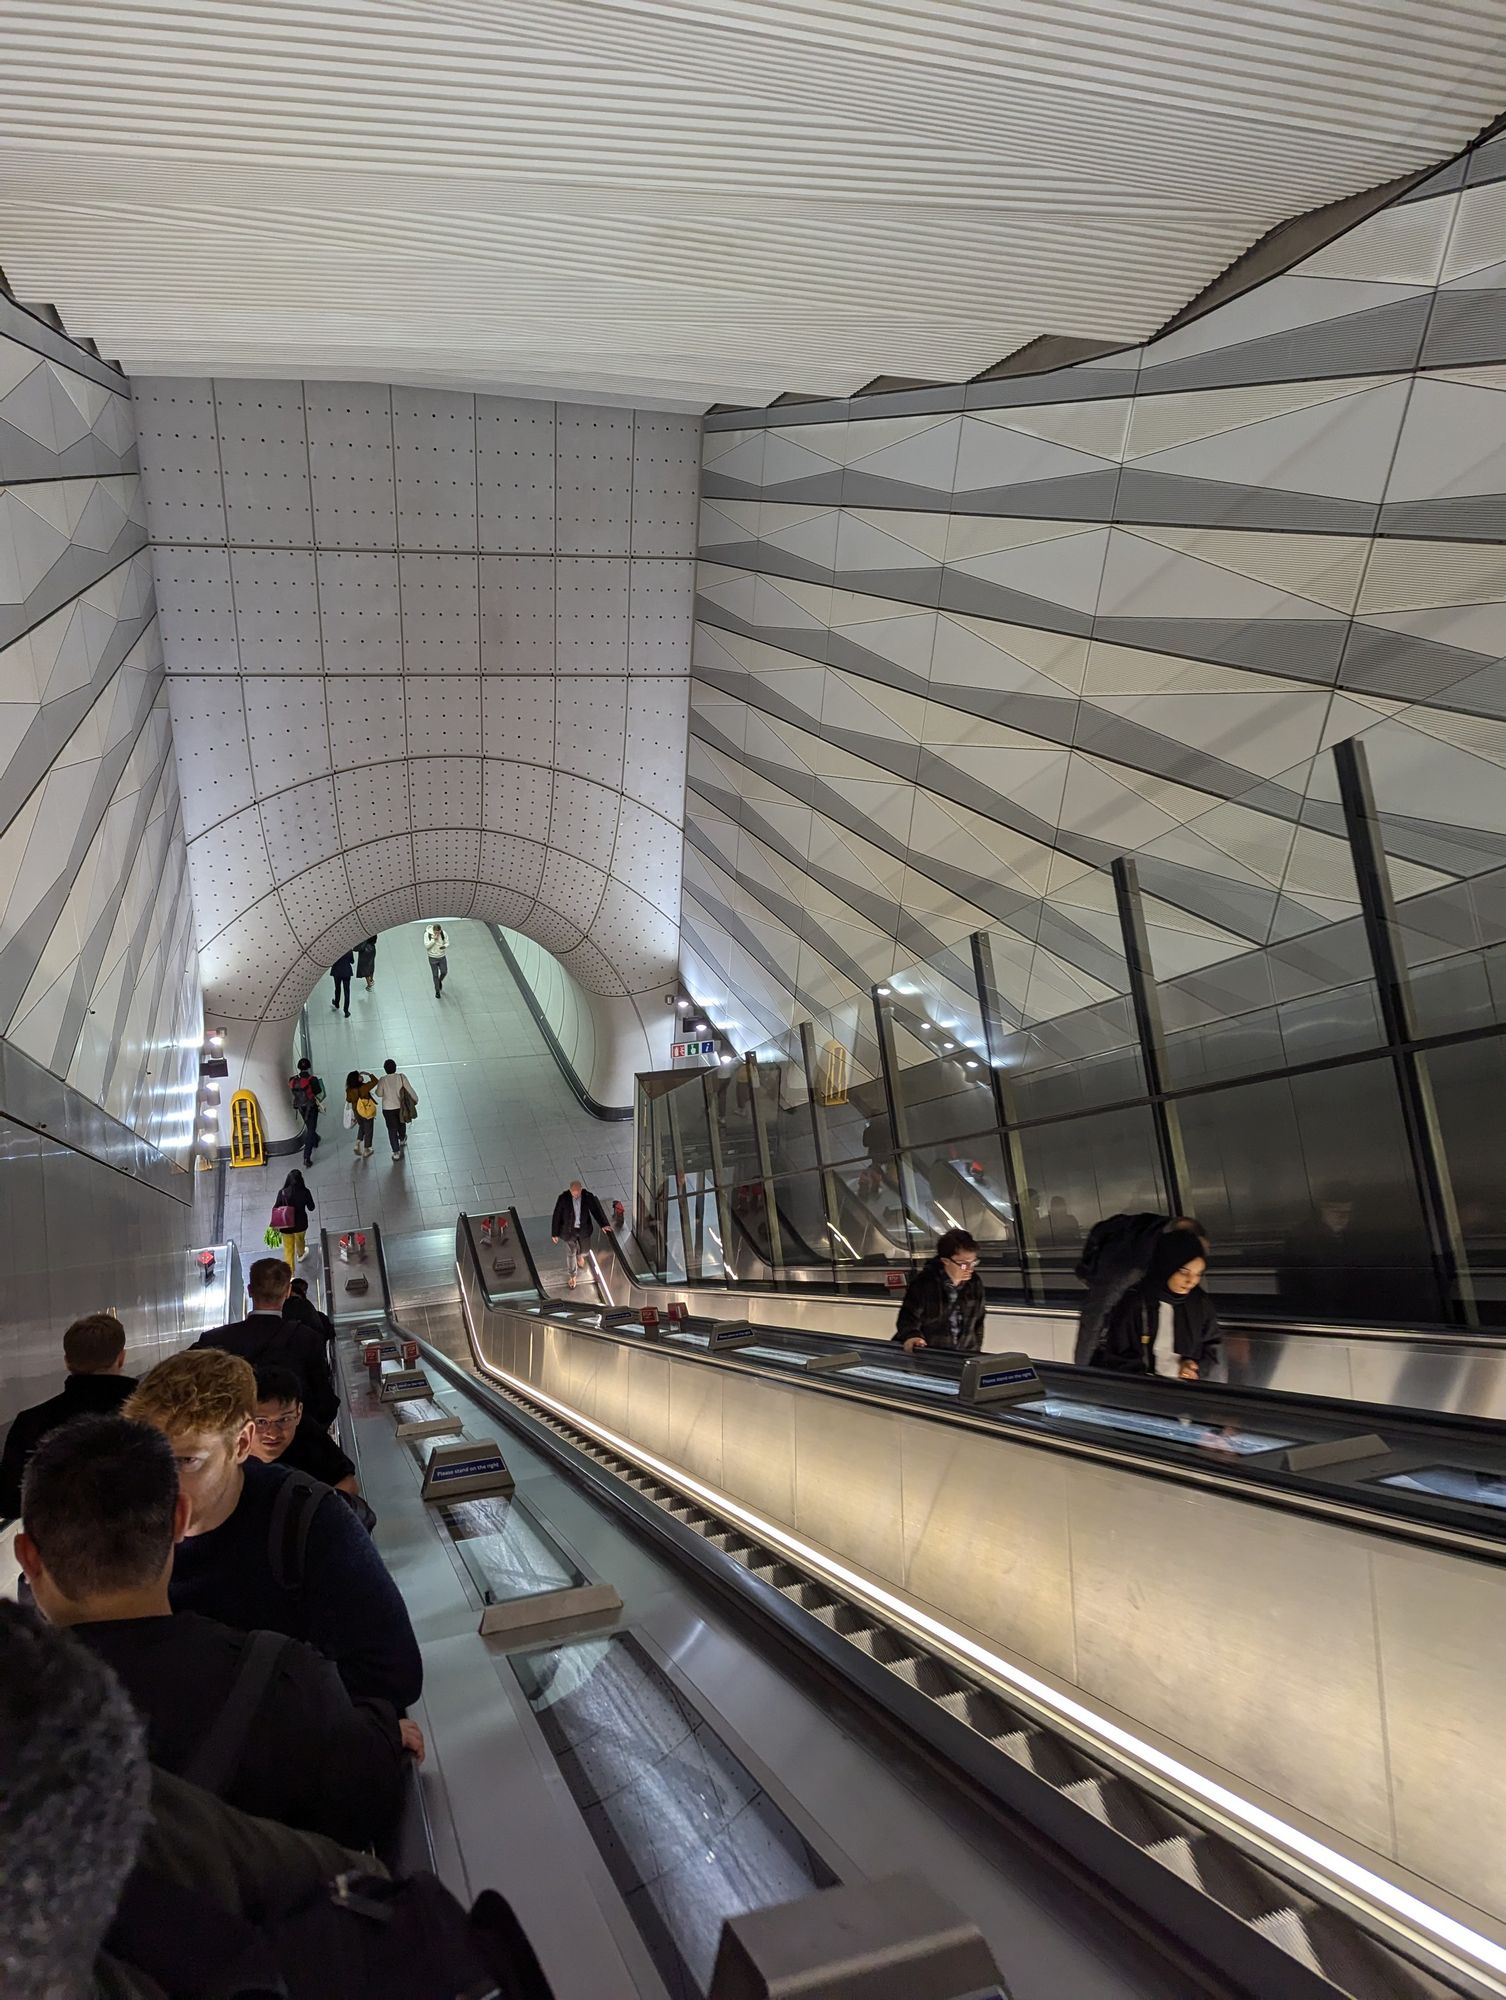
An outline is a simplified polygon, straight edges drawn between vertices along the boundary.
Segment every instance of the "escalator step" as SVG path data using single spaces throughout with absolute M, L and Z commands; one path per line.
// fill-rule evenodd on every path
M 938 1697 L 939 1705 L 963 1721 L 973 1730 L 995 1741 L 1019 1727 L 1018 1718 L 997 1698 L 985 1691 L 965 1684 L 955 1692 Z
M 1303 1916 L 1297 1909 L 1287 1906 L 1256 1919 L 1250 1927 L 1275 1943 L 1310 1971 L 1322 1973 L 1324 1969 L 1312 1947 Z M 1361 2000 L 1380 2000 L 1374 1989 L 1368 1989 Z
M 933 1700 L 956 1689 L 955 1679 L 942 1664 L 924 1655 L 918 1655 L 886 1663 L 895 1675 Z
M 1250 1924 L 1290 1906 L 1291 1891 L 1247 1862 L 1237 1851 L 1209 1835 L 1202 1833 L 1195 1835 L 1192 1843 L 1199 1880 L 1205 1892 Z
M 1081 1780 L 1064 1788 L 1064 1795 L 1093 1813 L 1106 1824 L 1138 1846 L 1145 1848 L 1165 1838 L 1171 1829 L 1167 1819 L 1157 1815 L 1148 1800 L 1111 1773 Z
M 1358 2000 L 1444 2000 L 1450 1991 L 1443 1984 L 1379 1948 L 1371 1938 L 1336 1912 L 1315 1905 L 1302 1916 L 1306 1937 L 1325 1977 L 1345 1993 L 1358 1996 Z
M 1186 1835 L 1177 1834 L 1150 1845 L 1146 1851 L 1191 1886 L 1201 1890 L 1202 1884 L 1196 1857 L 1193 1852 L 1191 1840 Z
M 1083 1765 L 1060 1740 L 1041 1730 L 1020 1727 L 1016 1724 L 1008 1733 L 996 1739 L 997 1746 L 1061 1791 L 1082 1779 L 1085 1774 Z

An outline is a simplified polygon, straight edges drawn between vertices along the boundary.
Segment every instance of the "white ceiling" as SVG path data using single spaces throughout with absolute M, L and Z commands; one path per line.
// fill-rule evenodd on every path
M 767 401 L 783 390 L 844 395 L 877 375 L 964 378 L 1044 332 L 1129 342 L 1151 332 L 1275 222 L 1447 155 L 1506 105 L 1506 13 L 1488 0 L 794 0 L 5 0 L 0 10 L 0 261 L 18 297 L 48 302 L 132 372 L 393 380 L 688 408 Z

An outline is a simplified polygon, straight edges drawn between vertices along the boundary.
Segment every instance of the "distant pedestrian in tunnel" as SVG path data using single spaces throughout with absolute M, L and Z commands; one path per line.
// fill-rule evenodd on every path
M 558 1197 L 551 1220 L 551 1238 L 554 1243 L 564 1242 L 566 1250 L 567 1284 L 569 1288 L 576 1288 L 578 1270 L 585 1262 L 594 1227 L 608 1228 L 608 1221 L 600 1200 L 577 1178 Z
M 357 1137 L 354 1151 L 356 1156 L 369 1158 L 373 1152 L 372 1141 L 374 1122 L 379 1103 L 375 1092 L 379 1080 L 374 1073 L 356 1070 L 347 1073 L 345 1092 L 346 1102 L 351 1106 Z
M 306 1254 L 306 1234 L 310 1214 L 316 1203 L 299 1170 L 293 1169 L 288 1175 L 277 1195 L 272 1211 L 271 1226 L 281 1233 L 284 1258 L 291 1273 Z M 282 1301 L 279 1297 L 276 1309 L 280 1313 Z
M 429 960 L 436 998 L 441 997 L 444 983 L 448 970 L 448 939 L 441 923 L 436 922 L 425 928 L 424 943 Z
M 310 1058 L 304 1057 L 299 1060 L 296 1071 L 289 1079 L 289 1089 L 293 1107 L 304 1128 L 303 1151 L 303 1165 L 311 1165 L 314 1149 L 320 1142 L 318 1127 L 319 1112 L 325 1101 L 325 1089 L 321 1078 L 313 1072 Z
M 394 1160 L 401 1158 L 406 1146 L 406 1127 L 416 1115 L 418 1103 L 417 1094 L 405 1073 L 401 1072 L 391 1057 L 384 1062 L 383 1075 L 376 1080 L 375 1097 L 382 1110 Z
M 357 949 L 356 964 L 356 976 L 363 980 L 368 991 L 373 988 L 377 951 L 377 936 L 371 936 L 361 942 Z
M 347 951 L 336 960 L 331 967 L 331 976 L 334 982 L 335 996 L 332 1005 L 333 1010 L 339 1011 L 343 999 L 343 1009 L 346 1019 L 350 1016 L 351 981 L 355 963 L 353 954 Z

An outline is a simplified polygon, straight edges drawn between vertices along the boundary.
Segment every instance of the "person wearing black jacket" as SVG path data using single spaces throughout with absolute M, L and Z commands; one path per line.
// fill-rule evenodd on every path
M 252 1308 L 246 1319 L 204 1333 L 192 1344 L 197 1348 L 219 1348 L 243 1358 L 254 1367 L 271 1364 L 288 1367 L 301 1379 L 304 1411 L 315 1423 L 328 1427 L 338 1413 L 339 1399 L 331 1372 L 327 1340 L 322 1331 L 284 1317 L 284 1307 L 290 1294 L 291 1278 L 288 1265 L 280 1258 L 266 1257 L 252 1263 L 246 1282 Z
M 1220 1332 L 1216 1309 L 1200 1284 L 1207 1266 L 1199 1239 L 1183 1228 L 1162 1232 L 1152 1249 L 1150 1267 L 1140 1282 L 1124 1293 L 1106 1317 L 1100 1342 L 1087 1365 L 1112 1372 L 1172 1376 L 1188 1381 L 1200 1380 L 1217 1357 Z
M 364 980 L 368 992 L 373 987 L 378 941 L 376 936 L 371 936 L 361 942 L 357 949 L 356 964 L 356 976 Z
M 124 1325 L 111 1313 L 98 1313 L 76 1320 L 64 1333 L 63 1350 L 67 1376 L 62 1392 L 54 1397 L 16 1413 L 0 1456 L 0 1519 L 14 1519 L 20 1514 L 22 1477 L 27 1461 L 46 1434 L 81 1415 L 116 1413 L 136 1386 L 135 1380 L 123 1374 L 126 1340 Z
M 331 974 L 335 991 L 331 1009 L 339 1011 L 343 996 L 343 1009 L 345 1018 L 350 1018 L 351 979 L 355 968 L 355 958 L 348 950 L 331 965 Z
M 295 1276 L 291 1282 L 289 1295 L 282 1308 L 282 1318 L 308 1327 L 320 1334 L 327 1344 L 335 1340 L 335 1331 L 333 1323 L 328 1316 L 313 1304 L 308 1295 L 308 1280 Z
M 168 1594 L 176 1542 L 186 1530 L 189 1502 L 181 1491 L 172 1446 L 160 1430 L 119 1417 L 94 1417 L 53 1434 L 36 1453 L 27 1471 L 17 1554 L 40 1611 L 55 1626 L 66 1627 L 116 1672 L 145 1726 L 151 1762 L 202 1784 L 232 1805 L 358 1847 L 385 1839 L 396 1822 L 403 1798 L 406 1751 L 422 1757 L 423 1736 L 384 1699 L 350 1697 L 335 1667 L 311 1647 L 278 1635 L 274 1643 L 190 1612 L 174 1613 Z M 244 1707 L 238 1727 L 216 1737 L 216 1721 L 249 1671 L 248 1660 L 259 1661 L 260 1696 Z
M 939 1237 L 936 1254 L 911 1280 L 900 1307 L 893 1340 L 910 1351 L 928 1347 L 969 1354 L 981 1351 L 986 1304 L 984 1286 L 977 1272 L 979 1257 L 976 1242 L 968 1232 L 953 1228 Z
M 578 1268 L 584 1263 L 594 1227 L 608 1228 L 607 1218 L 599 1199 L 577 1178 L 558 1196 L 551 1219 L 551 1240 L 556 1243 L 564 1241 L 566 1248 L 568 1288 L 576 1288 Z
M 1086 1367 L 1103 1344 L 1107 1322 L 1119 1303 L 1147 1277 L 1160 1240 L 1169 1233 L 1183 1232 L 1206 1255 L 1209 1245 L 1206 1231 L 1196 1218 L 1143 1213 L 1114 1215 L 1095 1224 L 1085 1240 L 1075 1275 L 1088 1286 L 1088 1294 L 1081 1308 L 1073 1364 Z

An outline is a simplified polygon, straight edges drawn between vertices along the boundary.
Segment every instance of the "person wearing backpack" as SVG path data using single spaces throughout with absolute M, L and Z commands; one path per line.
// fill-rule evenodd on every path
M 317 1205 L 298 1168 L 289 1172 L 275 1199 L 271 1214 L 271 1229 L 281 1232 L 284 1257 L 291 1272 L 306 1255 L 306 1236 L 310 1213 Z
M 358 1848 L 385 1841 L 393 1832 L 404 1798 L 406 1753 L 422 1762 L 423 1734 L 383 1699 L 351 1698 L 333 1665 L 313 1648 L 274 1632 L 247 1633 L 195 1613 L 174 1611 L 169 1597 L 175 1545 L 187 1526 L 189 1501 L 181 1491 L 172 1447 L 160 1430 L 118 1417 L 90 1417 L 45 1440 L 28 1469 L 16 1553 L 38 1609 L 51 1624 L 69 1629 L 115 1671 L 146 1728 L 150 1760 L 241 1808 Z
M 149 1372 L 125 1407 L 126 1417 L 153 1425 L 169 1438 L 190 1505 L 186 1534 L 178 1551 L 169 1593 L 175 1610 L 192 1610 L 247 1631 L 269 1629 L 312 1644 L 335 1664 L 350 1694 L 380 1696 L 402 1713 L 418 1698 L 422 1687 L 422 1662 L 405 1605 L 367 1532 L 329 1488 L 303 1474 L 249 1457 L 255 1430 L 256 1383 L 251 1367 L 237 1355 L 197 1347 L 169 1357 Z
M 289 1089 L 293 1107 L 304 1127 L 303 1162 L 305 1168 L 311 1164 L 314 1149 L 320 1142 L 318 1115 L 325 1101 L 325 1089 L 321 1078 L 313 1073 L 310 1058 L 304 1057 L 299 1060 L 296 1071 L 289 1079 Z
M 357 1134 L 354 1152 L 356 1157 L 371 1158 L 374 1122 L 379 1105 L 375 1094 L 378 1080 L 374 1073 L 352 1070 L 347 1075 L 345 1091 L 346 1102 L 350 1106 Z
M 497 2000 L 552 2000 L 552 1990 L 509 1905 L 493 1891 L 483 1892 L 469 1912 L 429 1873 L 392 1881 L 381 1863 L 316 1835 L 241 1812 L 194 1785 L 149 1764 L 141 1725 L 115 1675 L 87 1646 L 18 1605 L 0 1601 L 0 1856 L 0 1982 L 7 1994 L 130 1996 L 135 2000 L 213 1993 L 220 2000 L 454 2000 L 487 1992 Z
M 1102 1346 L 1111 1316 L 1129 1294 L 1144 1282 L 1157 1255 L 1161 1237 L 1176 1232 L 1188 1232 L 1206 1255 L 1210 1245 L 1206 1230 L 1196 1218 L 1137 1213 L 1113 1215 L 1096 1223 L 1087 1236 L 1074 1274 L 1089 1288 L 1080 1311 L 1073 1365 L 1088 1367 Z
M 193 1345 L 195 1349 L 215 1348 L 240 1356 L 254 1368 L 273 1364 L 290 1369 L 301 1383 L 301 1402 L 312 1421 L 327 1429 L 339 1410 L 339 1397 L 330 1366 L 328 1341 L 323 1329 L 287 1316 L 285 1309 L 291 1293 L 290 1269 L 282 1258 L 266 1257 L 254 1261 L 246 1277 L 251 1310 L 246 1319 L 204 1332 Z

